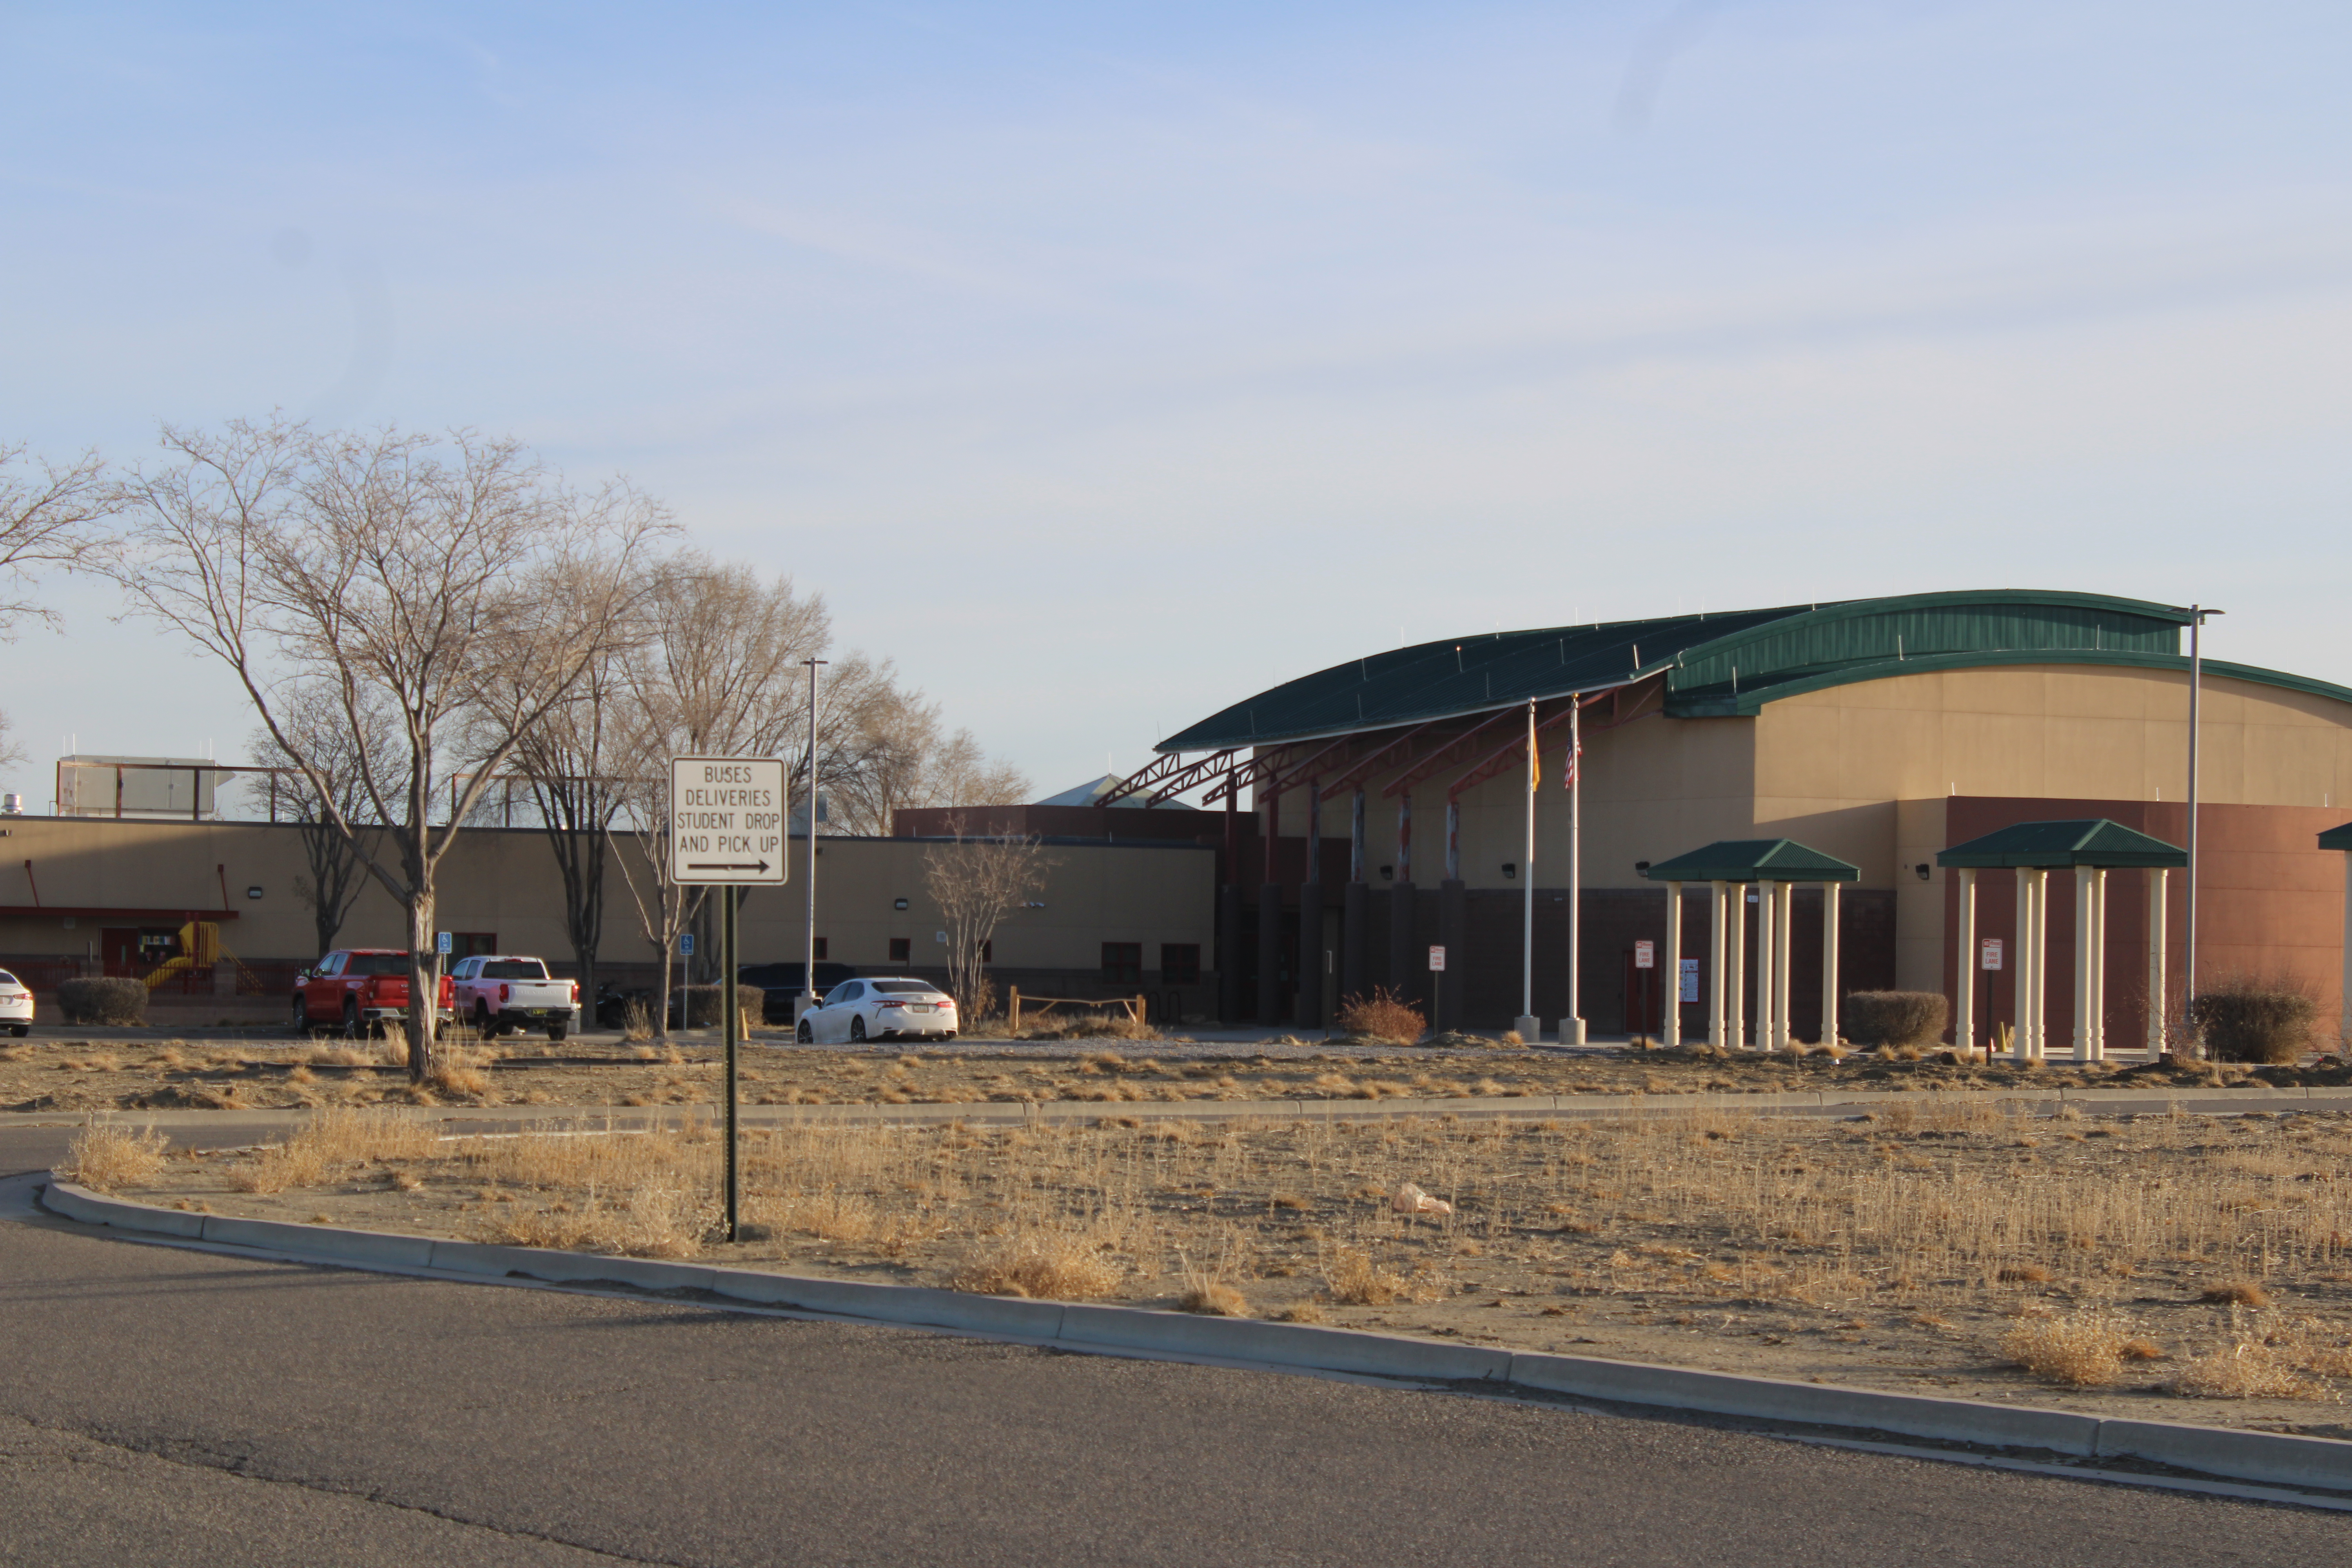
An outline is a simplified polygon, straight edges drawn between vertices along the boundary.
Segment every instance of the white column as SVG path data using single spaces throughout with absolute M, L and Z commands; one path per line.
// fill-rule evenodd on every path
M 1820 1043 L 1826 1046 L 1837 1044 L 1840 1001 L 1839 982 L 1839 914 L 1840 883 L 1830 881 L 1822 884 L 1823 910 L 1822 955 L 1822 1015 Z
M 1793 1045 L 1791 980 L 1793 951 L 1793 883 L 1785 881 L 1774 884 L 1779 905 L 1776 925 L 1780 942 L 1774 971 L 1776 1048 L 1786 1050 Z
M 1746 988 L 1745 960 L 1747 927 L 1747 885 L 1743 882 L 1730 883 L 1731 918 L 1727 923 L 1727 1048 L 1733 1050 L 1746 1049 L 1744 996 Z
M 1727 1049 L 1729 1043 L 1726 1009 L 1726 950 L 1729 907 L 1727 896 L 1727 882 L 1717 880 L 1710 883 L 1711 898 L 1708 972 L 1709 1020 L 1708 1045 L 1716 1049 Z
M 2032 873 L 2024 868 L 2015 869 L 2015 934 L 2010 957 L 2014 1017 L 2011 1052 L 2012 1059 L 2021 1063 L 2032 1058 L 2031 1041 L 2032 898 Z
M 2156 867 L 2146 873 L 2147 916 L 2147 994 L 2145 1047 L 2151 1062 L 2166 1049 L 2167 1020 L 2167 926 L 2168 912 L 2168 870 Z M 2347 898 L 2352 898 L 2352 878 L 2347 878 Z
M 2048 1012 L 2047 1007 L 2049 871 L 2045 868 L 2032 868 L 2029 874 L 2032 879 L 2032 1040 L 2033 1060 L 2048 1059 Z
M 1759 1050 L 1769 1052 L 1775 1049 L 1773 978 L 1776 968 L 1777 943 L 1776 935 L 1777 896 L 1772 883 L 1760 880 L 1757 885 L 1758 901 L 1756 1041 Z
M 2073 1059 L 2079 1063 L 2095 1060 L 2093 1010 L 2095 1001 L 2094 956 L 2096 925 L 2093 868 L 2079 866 L 2074 868 L 2075 884 L 2074 1021 L 2071 1044 Z
M 1971 868 L 1958 868 L 1956 923 L 1957 954 L 1954 1045 L 1962 1053 L 1973 1048 L 1975 1031 L 1976 953 L 1975 949 L 1975 869 Z
M 1680 994 L 1682 918 L 1682 883 L 1670 881 L 1666 885 L 1666 931 L 1661 952 L 1665 971 L 1663 995 L 1663 1043 L 1665 1048 L 1674 1049 L 1681 1044 Z
M 2102 868 L 2095 868 L 2092 879 L 2093 909 L 2091 1040 L 2094 1061 L 2105 1059 L 2105 1032 L 2107 923 L 2107 871 Z

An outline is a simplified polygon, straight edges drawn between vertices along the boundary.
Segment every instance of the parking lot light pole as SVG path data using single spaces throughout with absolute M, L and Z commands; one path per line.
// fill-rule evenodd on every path
M 2189 607 L 2190 644 L 2187 775 L 2187 801 L 2184 982 L 2184 1034 L 2193 1028 L 2193 1021 L 2186 1015 L 2195 996 L 2197 981 L 2199 886 L 2199 824 L 2201 671 L 2201 627 L 2205 617 L 2225 612 L 2200 605 Z

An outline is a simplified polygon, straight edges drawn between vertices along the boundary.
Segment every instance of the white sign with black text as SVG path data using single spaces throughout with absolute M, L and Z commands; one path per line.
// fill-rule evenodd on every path
M 674 757 L 670 805 L 671 862 L 674 881 L 682 885 L 773 885 L 787 881 L 789 857 L 785 852 L 787 811 L 785 765 L 781 759 L 751 757 Z

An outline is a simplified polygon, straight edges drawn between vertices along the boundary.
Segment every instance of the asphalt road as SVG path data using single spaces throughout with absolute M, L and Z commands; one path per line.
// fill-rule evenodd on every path
M 785 1320 L 582 1295 L 290 1266 L 111 1239 L 26 1210 L 26 1182 L 0 1185 L 0 1562 L 48 1564 L 1165 1563 L 2032 1564 L 2317 1563 L 2352 1553 L 2352 1517 L 1823 1448 L 1706 1426 L 1265 1373 L 1082 1356 L 901 1331 Z M 68 1135 L 63 1130 L 0 1130 L 0 1173 L 45 1168 Z M 204 1141 L 237 1141 L 226 1119 Z

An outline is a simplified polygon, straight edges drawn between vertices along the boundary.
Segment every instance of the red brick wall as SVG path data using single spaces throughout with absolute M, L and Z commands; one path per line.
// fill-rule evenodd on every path
M 2344 820 L 2344 808 L 2207 805 L 2200 806 L 2200 975 L 2208 981 L 2234 973 L 2290 979 L 2307 986 L 2319 1000 L 2326 1042 L 2339 1014 L 2345 854 L 2316 848 L 2316 835 Z M 2184 803 L 1977 797 L 1953 797 L 1948 804 L 1948 842 L 1956 845 L 2014 823 L 2103 816 L 2177 846 L 2185 846 L 2187 816 Z M 2109 871 L 2105 1028 L 2110 1047 L 2136 1049 L 2145 1041 L 2147 908 L 2141 871 Z M 2003 869 L 1978 872 L 1977 936 L 2002 938 L 2006 967 L 1991 978 L 1989 1012 L 1984 974 L 1976 973 L 1980 1042 L 1992 1022 L 2015 1023 L 2015 876 Z M 2053 1056 L 2072 1050 L 2075 889 L 2072 871 L 2053 871 L 2051 878 L 2046 1025 Z M 2167 1010 L 2177 1016 L 2184 1003 L 2186 877 L 2176 869 L 2168 879 Z M 1946 872 L 1946 931 L 1958 938 L 1958 878 Z M 1943 965 L 1945 991 L 1953 995 L 1958 953 L 1949 941 Z

